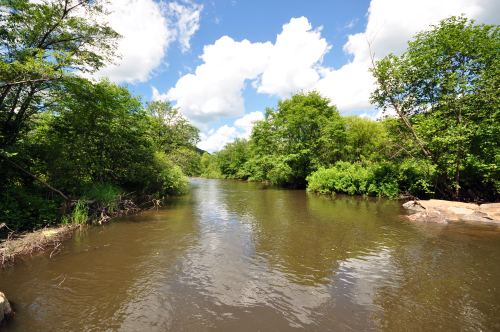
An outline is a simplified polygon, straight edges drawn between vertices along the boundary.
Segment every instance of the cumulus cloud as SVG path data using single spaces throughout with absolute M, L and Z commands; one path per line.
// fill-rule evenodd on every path
M 312 88 L 325 70 L 320 66 L 323 56 L 330 48 L 325 39 L 320 37 L 320 28 L 313 30 L 311 25 L 305 17 L 293 19 L 288 23 L 284 25 L 282 33 L 278 35 L 274 46 L 271 42 L 261 43 L 251 43 L 247 40 L 237 42 L 227 36 L 222 37 L 212 45 L 205 46 L 203 55 L 199 57 L 205 62 L 198 66 L 194 74 L 188 74 L 179 79 L 175 87 L 169 90 L 167 94 L 168 99 L 175 100 L 183 113 L 197 125 L 203 128 L 208 123 L 217 121 L 221 117 L 232 117 L 245 115 L 244 101 L 242 97 L 242 91 L 246 86 L 246 82 L 253 81 L 252 86 L 257 88 L 258 92 L 286 97 L 291 93 L 302 89 L 306 90 Z
M 259 93 L 264 93 L 273 95 L 277 95 L 283 98 L 289 97 L 290 93 L 298 91 L 302 89 L 307 90 L 312 88 L 320 78 L 316 66 L 322 63 L 323 57 L 331 48 L 323 37 L 321 39 L 321 27 L 312 31 L 312 26 L 304 16 L 293 20 L 283 26 L 283 32 L 277 38 L 270 57 L 268 66 L 263 73 L 260 82 L 257 83 Z
M 429 24 L 435 24 L 441 19 L 462 13 L 480 23 L 500 24 L 500 2 L 496 0 L 422 0 L 418 3 L 398 0 L 372 0 L 367 14 L 368 20 L 365 32 L 349 35 L 347 43 L 343 47 L 345 53 L 352 56 L 352 60 L 337 70 L 322 67 L 323 57 L 330 51 L 330 46 L 321 35 L 321 27 L 314 29 L 305 17 L 295 18 L 283 26 L 283 30 L 277 37 L 275 43 L 252 43 L 247 40 L 238 42 L 225 35 L 212 45 L 205 46 L 203 53 L 200 57 L 203 62 L 194 72 L 181 77 L 175 86 L 166 93 L 161 94 L 153 88 L 153 98 L 175 101 L 183 114 L 203 130 L 209 123 L 218 121 L 222 117 L 244 116 L 245 112 L 244 101 L 241 91 L 251 83 L 258 93 L 274 95 L 284 98 L 297 91 L 316 89 L 324 95 L 332 99 L 342 113 L 362 111 L 372 114 L 375 108 L 369 103 L 369 96 L 374 87 L 374 80 L 368 71 L 371 65 L 366 37 L 373 38 L 372 50 L 378 60 L 390 53 L 401 54 L 406 50 L 407 42 L 419 31 L 429 28 Z M 346 29 L 356 24 L 356 20 L 346 23 Z M 186 25 L 185 31 L 191 31 L 190 26 Z
M 166 101 L 168 99 L 166 94 L 165 93 L 161 94 L 159 92 L 154 86 L 151 86 L 152 90 L 152 100 L 155 101 Z
M 207 133 L 211 136 L 207 136 L 204 134 L 200 135 L 201 140 L 198 144 L 198 148 L 211 152 L 221 150 L 228 142 L 233 142 L 235 138 L 249 138 L 255 121 L 261 120 L 265 119 L 263 113 L 257 111 L 245 115 L 245 116 L 234 121 L 234 126 L 232 127 L 225 125 L 221 127 L 215 132 L 213 128 Z M 245 130 L 243 133 L 237 131 L 237 128 Z
M 163 2 L 156 2 L 152 0 L 116 0 L 106 8 L 113 12 L 106 19 L 111 27 L 125 37 L 118 42 L 118 51 L 123 57 L 117 61 L 117 65 L 111 65 L 98 72 L 95 76 L 102 77 L 108 76 L 112 81 L 134 83 L 147 81 L 156 70 L 163 65 L 168 46 L 173 40 L 179 40 L 183 52 L 189 49 L 189 39 L 199 27 L 199 16 L 202 6 L 187 2 L 181 5 L 176 2 L 167 4 Z
M 363 110 L 374 110 L 373 106 L 368 101 L 370 93 L 373 89 L 374 80 L 368 70 L 371 66 L 369 52 L 366 37 L 373 38 L 372 49 L 377 60 L 391 53 L 400 55 L 406 50 L 408 41 L 418 32 L 429 28 L 429 24 L 434 24 L 447 17 L 464 13 L 468 18 L 475 19 L 480 23 L 498 24 L 500 20 L 500 15 L 493 14 L 500 12 L 500 2 L 492 0 L 422 0 L 418 2 L 411 2 L 396 0 L 372 0 L 368 12 L 368 24 L 365 32 L 351 35 L 344 47 L 345 52 L 354 56 L 353 60 L 339 69 L 330 71 L 315 86 L 321 93 L 332 99 L 342 113 Z
M 228 127 L 226 124 L 218 129 L 215 133 L 208 137 L 205 135 L 205 140 L 202 139 L 197 146 L 201 149 L 209 152 L 218 151 L 222 149 L 226 144 L 233 141 L 238 135 L 238 133 L 235 127 Z
M 234 122 L 234 126 L 238 128 L 243 129 L 245 132 L 239 135 L 239 137 L 244 138 L 249 138 L 255 121 L 263 120 L 264 116 L 262 112 L 256 111 L 257 112 L 252 112 L 239 119 L 238 119 Z
M 242 90 L 245 86 L 245 81 L 256 79 L 259 74 L 263 72 L 268 64 L 273 45 L 269 42 L 265 43 L 250 43 L 247 39 L 240 42 L 235 41 L 229 37 L 224 36 L 211 45 L 204 47 L 204 53 L 200 57 L 205 63 L 197 67 L 194 74 L 188 74 L 179 79 L 175 87 L 169 90 L 167 94 L 168 99 L 177 101 L 177 105 L 181 111 L 185 115 L 196 124 L 201 127 L 208 123 L 217 121 L 221 117 L 231 117 L 244 115 L 244 101 L 242 97 Z

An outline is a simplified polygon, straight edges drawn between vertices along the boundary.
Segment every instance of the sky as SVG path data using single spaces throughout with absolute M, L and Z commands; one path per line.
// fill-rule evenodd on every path
M 500 0 L 358 0 L 348 1 L 326 0 L 207 0 L 180 0 L 174 1 L 152 0 L 113 0 L 109 7 L 112 12 L 108 17 L 109 24 L 123 36 L 117 47 L 122 59 L 96 73 L 96 77 L 107 77 L 119 84 L 127 84 L 130 91 L 142 95 L 143 101 L 161 100 L 168 101 L 201 130 L 199 148 L 211 152 L 217 151 L 236 138 L 248 138 L 255 120 L 263 119 L 266 107 L 273 108 L 280 99 L 285 99 L 298 92 L 316 90 L 335 104 L 342 115 L 355 114 L 376 119 L 382 114 L 369 103 L 369 96 L 374 87 L 374 80 L 368 71 L 371 65 L 367 39 L 371 41 L 371 46 L 377 60 L 391 53 L 402 55 L 406 49 L 407 43 L 415 34 L 448 17 L 463 14 L 479 23 L 500 24 Z

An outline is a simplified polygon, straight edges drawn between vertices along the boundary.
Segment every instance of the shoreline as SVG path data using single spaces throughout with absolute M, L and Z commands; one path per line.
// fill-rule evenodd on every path
M 40 252 L 50 248 L 55 248 L 51 254 L 56 255 L 59 250 L 58 248 L 61 242 L 72 237 L 72 233 L 78 229 L 83 230 L 95 225 L 101 225 L 107 223 L 111 220 L 123 215 L 133 214 L 141 211 L 147 209 L 147 207 L 140 207 L 148 203 L 153 203 L 152 209 L 160 206 L 161 202 L 157 200 L 148 201 L 139 205 L 130 200 L 120 201 L 117 205 L 121 209 L 110 212 L 107 208 L 99 209 L 100 214 L 96 220 L 89 215 L 86 224 L 68 224 L 64 225 L 60 224 L 55 226 L 46 227 L 34 231 L 20 232 L 11 231 L 8 237 L 0 240 L 0 270 L 6 267 L 14 264 L 17 257 L 22 258 L 35 252 Z

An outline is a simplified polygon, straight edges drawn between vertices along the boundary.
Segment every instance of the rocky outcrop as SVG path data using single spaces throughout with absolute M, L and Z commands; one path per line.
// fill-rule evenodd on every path
M 1 291 L 0 294 L 0 324 L 2 324 L 6 318 L 14 314 L 9 303 L 7 299 L 3 293 Z
M 408 210 L 416 213 L 404 217 L 407 219 L 413 221 L 447 224 L 448 222 L 461 220 L 465 221 L 500 224 L 500 203 L 485 204 L 479 205 L 471 203 L 456 202 L 440 200 L 428 200 L 422 201 L 410 201 L 404 204 L 403 207 Z

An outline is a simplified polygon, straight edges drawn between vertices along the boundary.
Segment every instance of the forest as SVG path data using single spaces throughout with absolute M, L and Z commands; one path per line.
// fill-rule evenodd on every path
M 267 108 L 264 120 L 256 122 L 249 140 L 239 139 L 226 145 L 223 150 L 213 155 L 204 154 L 202 158 L 202 175 L 206 177 L 264 181 L 325 194 L 337 193 L 394 197 L 402 195 L 474 202 L 492 202 L 500 199 L 500 27 L 492 25 L 478 25 L 464 17 L 451 17 L 415 36 L 402 56 L 391 54 L 379 61 L 372 59 L 373 67 L 371 71 L 377 83 L 369 100 L 386 115 L 376 121 L 355 115 L 341 116 L 333 101 L 323 97 L 317 91 L 296 93 L 272 108 Z
M 370 100 L 378 109 L 386 111 L 386 116 L 376 120 L 355 115 L 342 116 L 333 101 L 314 91 L 298 92 L 265 111 L 265 120 L 255 122 L 250 139 L 237 139 L 212 155 L 196 149 L 200 131 L 181 115 L 181 110 L 164 101 L 144 102 L 125 85 L 118 85 L 105 78 L 97 80 L 86 77 L 117 59 L 116 42 L 122 37 L 101 18 L 107 15 L 100 1 L 79 1 L 71 0 L 42 3 L 19 0 L 1 0 L 0 37 L 0 222 L 15 230 L 31 230 L 59 223 L 78 223 L 97 222 L 130 204 L 138 205 L 181 193 L 188 185 L 187 176 L 267 182 L 324 194 L 344 193 L 352 195 L 438 197 L 444 199 L 477 202 L 500 202 L 500 27 L 492 25 L 478 25 L 464 17 L 452 17 L 415 36 L 402 56 L 391 55 L 373 63 L 372 73 L 376 83 Z
M 131 93 L 127 86 L 114 84 L 107 79 L 87 79 L 81 73 L 92 73 L 116 59 L 116 42 L 121 36 L 96 18 L 106 14 L 99 2 L 77 1 L 61 1 L 48 4 L 17 0 L 1 2 L 0 7 L 11 9 L 1 13 L 0 108 L 0 224 L 4 224 L 11 230 L 31 230 L 59 223 L 74 223 L 101 222 L 117 211 L 181 193 L 189 183 L 187 177 L 199 174 L 200 156 L 195 144 L 199 141 L 199 130 L 191 124 L 168 102 L 156 101 L 143 103 L 141 97 Z

